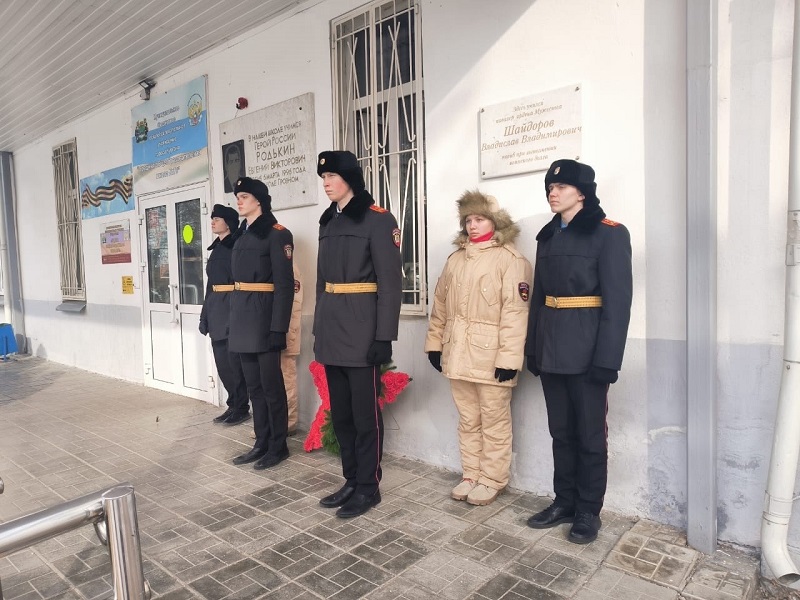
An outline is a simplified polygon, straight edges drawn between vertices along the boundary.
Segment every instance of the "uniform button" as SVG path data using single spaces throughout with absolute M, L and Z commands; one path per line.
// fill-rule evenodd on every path
M 487 344 L 486 342 L 485 347 L 488 348 L 488 343 Z
M 483 292 L 486 292 L 488 290 L 485 288 L 483 288 Z

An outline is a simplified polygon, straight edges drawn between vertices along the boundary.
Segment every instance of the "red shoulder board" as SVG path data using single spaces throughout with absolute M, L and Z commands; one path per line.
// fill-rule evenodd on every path
M 601 222 L 607 225 L 612 227 L 616 227 L 620 225 L 620 223 L 609 219 L 608 218 L 604 218 Z
M 372 205 L 371 204 L 370 209 L 374 211 L 379 213 L 383 213 L 388 212 L 387 210 L 377 205 Z
M 278 223 L 277 223 L 273 225 L 273 228 L 279 230 L 284 230 L 285 228 L 284 226 Z

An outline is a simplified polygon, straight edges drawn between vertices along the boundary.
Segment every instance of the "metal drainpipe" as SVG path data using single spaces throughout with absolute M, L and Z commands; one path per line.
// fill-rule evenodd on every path
M 800 452 L 800 271 L 800 162 L 800 38 L 800 0 L 795 0 L 794 33 L 791 97 L 788 214 L 786 261 L 784 349 L 783 367 L 770 465 L 761 530 L 762 558 L 779 582 L 789 584 L 800 580 L 800 573 L 789 554 L 787 542 L 789 523 L 792 511 L 795 480 Z
M 16 226 L 16 206 L 13 165 L 13 155 L 9 152 L 0 152 L 0 248 L 2 252 L 2 258 L 0 264 L 2 270 L 4 294 L 4 321 L 12 324 L 20 353 L 27 352 L 26 341 L 18 241 L 19 239 Z

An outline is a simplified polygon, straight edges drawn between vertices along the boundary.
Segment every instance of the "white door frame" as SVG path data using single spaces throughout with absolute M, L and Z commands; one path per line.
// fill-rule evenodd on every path
M 137 197 L 142 264 L 142 314 L 144 382 L 147 386 L 219 405 L 219 394 L 215 384 L 217 376 L 208 339 L 200 334 L 197 328 L 206 282 L 205 265 L 207 261 L 206 248 L 211 240 L 209 199 L 210 195 L 209 183 L 205 182 Z M 176 203 L 200 199 L 200 261 L 202 273 L 202 285 L 182 290 L 195 299 L 193 303 L 182 303 L 178 286 L 178 236 L 175 211 Z M 147 209 L 166 205 L 168 251 L 169 257 L 169 285 L 162 288 L 162 292 L 168 288 L 168 302 L 150 302 L 150 284 Z M 157 378 L 156 370 L 163 374 L 169 372 L 171 376 Z M 154 332 L 153 321 L 155 316 L 158 330 Z M 187 369 L 192 380 L 187 384 Z

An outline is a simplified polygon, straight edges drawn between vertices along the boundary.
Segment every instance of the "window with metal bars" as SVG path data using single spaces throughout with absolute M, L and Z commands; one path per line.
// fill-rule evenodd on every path
M 334 112 L 334 135 L 337 148 L 349 150 L 359 158 L 368 188 L 378 204 L 394 214 L 401 230 L 401 249 L 403 260 L 403 314 L 426 314 L 426 255 L 423 84 L 419 3 L 413 0 L 383 0 L 368 5 L 332 21 L 332 33 Z
M 81 206 L 77 165 L 77 151 L 76 140 L 74 139 L 53 148 L 53 164 L 59 246 L 61 291 L 63 300 L 86 301 L 84 260 L 82 249 L 81 222 Z

